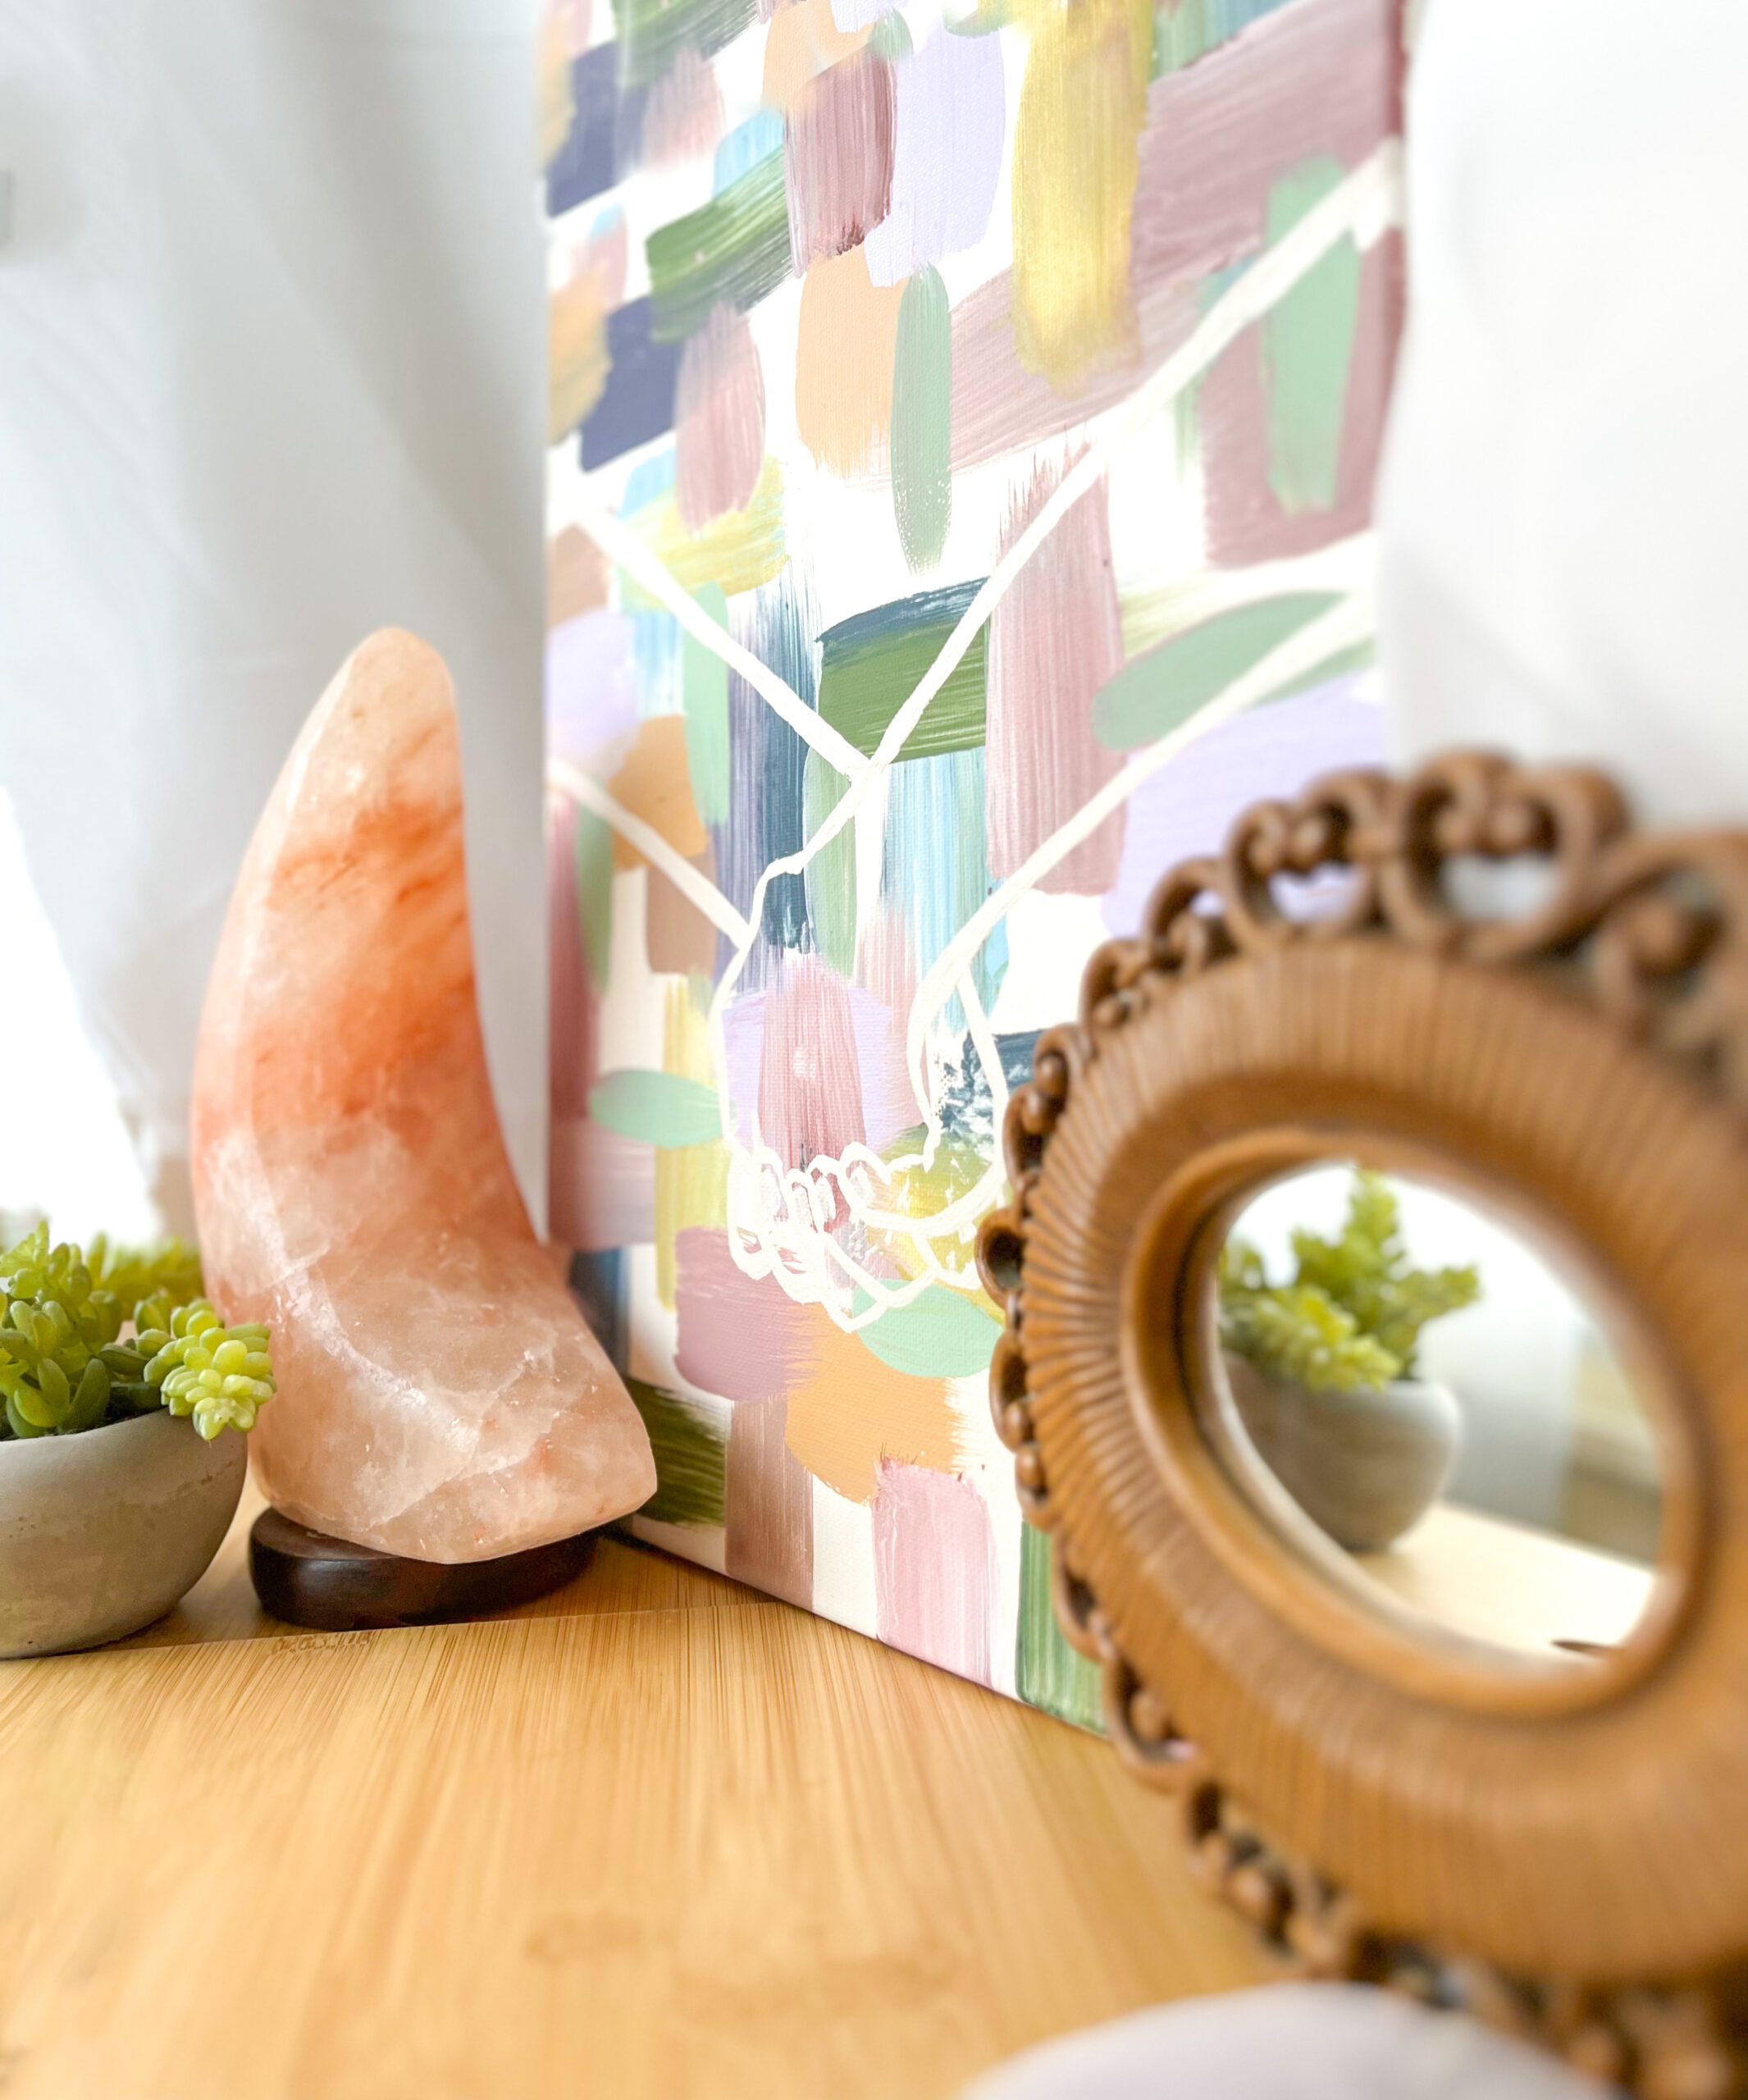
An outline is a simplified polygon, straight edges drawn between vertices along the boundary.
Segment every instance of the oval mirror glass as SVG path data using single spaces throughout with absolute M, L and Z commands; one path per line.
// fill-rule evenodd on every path
M 1272 1185 L 1247 1203 L 1226 1235 L 1212 1286 L 1216 1440 L 1248 1499 L 1298 1547 L 1393 1618 L 1523 1666 L 1591 1671 L 1629 1640 L 1653 1602 L 1664 1517 L 1664 1475 L 1651 1410 L 1606 1333 L 1609 1308 L 1586 1302 L 1514 1229 L 1462 1198 L 1412 1180 L 1322 1166 Z

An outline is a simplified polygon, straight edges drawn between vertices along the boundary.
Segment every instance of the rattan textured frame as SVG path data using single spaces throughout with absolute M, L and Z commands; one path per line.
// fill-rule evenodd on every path
M 1054 1534 L 1058 1614 L 1070 1640 L 1102 1663 L 1109 1728 L 1135 1770 L 1177 1797 L 1195 1866 L 1294 1968 L 1313 1974 L 1373 1979 L 1479 2011 L 1658 2100 L 1714 2100 L 1746 2091 L 1744 1974 L 1748 1970 L 1748 834 L 1639 833 L 1603 776 L 1458 753 L 1405 778 L 1352 771 L 1244 814 L 1220 856 L 1175 869 L 1155 892 L 1140 938 L 1107 944 L 1087 970 L 1079 1020 L 1045 1034 L 1004 1127 L 1012 1198 L 982 1230 L 982 1274 L 1007 1319 L 991 1369 L 992 1402 L 1029 1518 Z M 1665 1571 L 1657 1606 L 1624 1651 L 1593 1670 L 1517 1674 L 1355 1606 L 1308 1565 L 1234 1481 L 1209 1425 L 1207 1280 L 1212 1251 L 1247 1191 L 1312 1161 L 1339 1158 L 1406 1169 L 1474 1193 L 1585 1271 L 1612 1307 L 1662 1427 Z M 1454 870 L 1476 860 L 1540 864 L 1534 906 L 1508 917 L 1466 915 Z M 1317 917 L 1283 909 L 1282 883 L 1318 878 L 1330 893 Z

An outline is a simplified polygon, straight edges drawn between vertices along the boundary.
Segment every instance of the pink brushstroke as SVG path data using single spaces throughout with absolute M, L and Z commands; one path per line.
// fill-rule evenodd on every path
M 1311 155 L 1331 157 L 1351 170 L 1399 127 L 1398 0 L 1297 0 L 1264 17 L 1206 57 L 1152 84 L 1142 139 L 1132 237 L 1132 271 L 1137 283 L 1157 284 L 1203 276 L 1240 260 L 1263 245 L 1269 190 L 1280 174 Z
M 986 1685 L 992 1682 L 992 1634 L 997 1578 L 994 1541 L 988 1509 L 974 1486 L 965 1479 L 886 1459 L 881 1463 L 874 1508 L 877 1636 L 890 1646 Z
M 1060 435 L 1120 402 L 1189 336 L 1200 315 L 1203 280 L 1257 253 L 1265 243 L 1268 194 L 1276 179 L 1298 162 L 1317 153 L 1354 167 L 1400 125 L 1396 0 L 1295 0 L 1190 66 L 1162 77 L 1149 89 L 1131 240 L 1131 282 L 1139 320 L 1140 354 L 1130 367 L 1095 375 L 1083 394 L 1064 395 L 1020 366 L 1014 344 L 1008 273 L 1003 272 L 962 299 L 952 314 L 952 454 L 955 471 Z M 1381 349 L 1362 337 L 1354 363 Z M 1381 348 L 1394 355 L 1393 323 Z
M 1005 81 L 999 38 L 960 36 L 942 30 L 893 65 L 896 112 L 890 206 L 887 217 L 870 231 L 865 243 L 871 281 L 879 286 L 899 283 L 923 267 L 976 246 L 987 227 L 1000 178 L 1006 136 Z
M 646 107 L 641 135 L 643 160 L 648 167 L 662 167 L 711 153 L 721 137 L 723 122 L 723 101 L 713 66 L 688 45 L 682 48 L 669 69 L 651 88 Z
M 901 1005 L 890 1004 L 860 984 L 847 988 L 860 1085 L 864 1142 L 876 1151 L 884 1151 L 901 1133 L 915 1126 L 920 1118 L 907 1073 L 905 1026 L 914 980 L 908 974 L 902 981 L 909 988 Z M 730 1101 L 740 1141 L 751 1145 L 753 1139 L 753 1109 L 758 1100 L 765 1027 L 765 993 L 758 992 L 737 999 L 723 1015 L 724 1045 Z
M 687 1227 L 676 1235 L 676 1368 L 690 1386 L 738 1404 L 781 1399 L 811 1363 L 811 1315 L 789 1299 L 775 1281 L 748 1277 L 736 1266 L 724 1231 L 714 1227 Z
M 764 1140 L 788 1166 L 800 1166 L 822 1153 L 839 1156 L 847 1144 L 866 1143 L 860 1075 L 847 985 L 815 956 L 787 955 L 778 983 L 766 992 L 758 1093 L 759 1119 Z
M 718 516 L 745 509 L 754 494 L 764 450 L 765 394 L 759 353 L 746 317 L 730 304 L 714 306 L 704 326 L 687 341 L 681 359 L 676 395 L 676 499 L 682 521 L 689 532 L 697 532 Z
M 558 1242 L 583 1251 L 603 1251 L 624 1246 L 652 1244 L 655 1239 L 655 1148 L 622 1136 L 588 1119 L 560 1120 L 555 1114 L 551 1131 L 549 1181 L 550 1235 Z
M 785 127 L 785 180 L 793 266 L 799 276 L 812 260 L 842 254 L 859 244 L 888 215 L 892 181 L 895 109 L 893 71 L 890 64 L 865 48 L 810 81 Z
M 989 626 L 986 745 L 986 824 L 990 873 L 999 879 L 1011 874 L 1120 769 L 1122 757 L 1099 745 L 1090 726 L 1093 697 L 1124 663 L 1120 615 L 1111 552 L 1106 483 L 1102 480 L 1069 511 L 997 606 Z M 1099 895 L 1116 879 L 1121 854 L 1124 817 L 1119 810 L 1055 867 L 1040 885 L 1047 892 Z M 1003 545 L 1011 545 L 1061 478 L 1059 472 L 1036 470 L 1009 518 Z
M 1360 273 L 1353 350 L 1349 368 L 1335 503 L 1329 508 L 1287 513 L 1270 485 L 1267 395 L 1258 331 L 1251 331 L 1230 349 L 1204 380 L 1199 397 L 1208 560 L 1216 566 L 1239 566 L 1297 555 L 1362 530 L 1368 524 L 1403 312 L 1403 258 L 1401 236 L 1392 232 L 1364 256 Z

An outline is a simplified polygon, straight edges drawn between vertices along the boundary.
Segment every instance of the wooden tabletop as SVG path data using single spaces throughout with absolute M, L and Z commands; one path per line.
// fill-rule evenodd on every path
M 519 1614 L 470 1625 L 347 1635 L 299 1633 L 259 1614 L 242 1562 L 248 1502 L 217 1564 L 181 1611 L 129 1645 L 80 1657 L 0 1664 L 0 2095 L 16 2100 L 537 2100 L 547 2096 L 937 2095 L 1031 2042 L 1163 1998 L 1257 1980 L 1260 1969 L 1235 1920 L 1189 1884 L 1169 1806 L 1126 1778 L 1106 1743 L 733 1583 L 612 1537 L 577 1583 Z

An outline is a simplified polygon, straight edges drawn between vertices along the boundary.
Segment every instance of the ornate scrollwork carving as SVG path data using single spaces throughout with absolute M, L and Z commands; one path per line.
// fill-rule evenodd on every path
M 1053 1505 L 1028 1388 L 1025 1268 L 1034 1203 L 1051 1145 L 1075 1089 L 1121 1030 L 1175 990 L 1243 961 L 1263 961 L 1298 945 L 1377 941 L 1473 965 L 1531 970 L 1634 1042 L 1685 1064 L 1736 1107 L 1748 1107 L 1748 835 L 1636 833 L 1613 784 L 1589 769 L 1525 767 L 1487 753 L 1453 753 L 1399 779 L 1381 771 L 1347 771 L 1316 782 L 1293 800 L 1261 802 L 1239 818 L 1220 853 L 1180 864 L 1156 888 L 1137 936 L 1107 943 L 1086 968 L 1078 1022 L 1040 1039 L 1032 1081 L 1011 1100 L 1002 1135 L 1012 1198 L 984 1223 L 978 1252 L 984 1281 L 1006 1317 L 991 1370 L 991 1403 L 1029 1519 L 1056 1532 L 1056 1612 L 1066 1638 L 1102 1666 L 1107 1730 L 1129 1768 L 1177 1802 L 1184 1842 L 1198 1879 L 1236 1907 L 1283 1963 L 1308 1976 L 1376 1982 L 1435 2005 L 1460 2006 L 1650 2100 L 1727 2100 L 1748 2093 L 1748 1991 L 1738 1974 L 1650 1988 L 1597 1988 L 1520 1976 L 1381 1932 L 1358 1898 L 1271 1838 L 1230 1796 L 1199 1749 L 1173 1725 L 1168 1688 L 1148 1683 L 1126 1655 Z M 1471 870 L 1513 868 L 1521 879 L 1506 911 L 1476 906 Z

